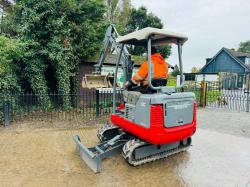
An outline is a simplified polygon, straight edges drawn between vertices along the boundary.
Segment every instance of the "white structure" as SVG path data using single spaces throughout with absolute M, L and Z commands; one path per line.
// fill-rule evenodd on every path
M 219 79 L 219 75 L 217 74 L 195 74 L 191 75 L 195 77 L 191 80 L 189 78 L 189 77 L 191 74 L 187 75 L 189 74 L 184 74 L 184 80 L 185 82 L 189 81 L 193 81 L 200 83 L 203 79 L 206 81 L 218 81 Z M 180 86 L 180 75 L 177 75 L 177 86 Z

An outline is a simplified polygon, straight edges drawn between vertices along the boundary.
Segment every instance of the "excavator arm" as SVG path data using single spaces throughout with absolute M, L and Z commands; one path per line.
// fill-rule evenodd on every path
M 120 44 L 116 42 L 116 39 L 119 35 L 114 25 L 111 25 L 107 28 L 103 42 L 103 46 L 100 52 L 98 62 L 95 66 L 95 70 L 96 71 L 91 74 L 86 74 L 83 78 L 83 87 L 91 88 L 110 87 L 112 86 L 112 75 L 107 76 L 103 75 L 101 75 L 102 68 L 106 58 L 109 53 L 113 53 L 114 52 L 117 54 L 119 54 L 121 50 L 121 46 Z M 125 46 L 123 50 L 121 58 L 120 65 L 122 67 L 124 76 L 126 80 L 131 80 L 133 65 L 131 60 L 131 56 Z

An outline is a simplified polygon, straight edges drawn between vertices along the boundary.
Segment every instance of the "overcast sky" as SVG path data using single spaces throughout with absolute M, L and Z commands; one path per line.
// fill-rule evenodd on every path
M 193 66 L 202 67 L 205 63 L 205 59 L 213 56 L 223 47 L 237 49 L 241 41 L 250 40 L 250 0 L 132 0 L 132 5 L 136 8 L 143 5 L 151 12 L 158 16 L 162 21 L 164 25 L 164 29 L 182 33 L 188 36 L 189 38 L 183 49 L 184 72 L 189 72 Z M 172 51 L 173 53 L 169 59 L 169 63 L 175 64 L 178 63 L 177 58 L 173 57 L 178 55 L 175 47 Z

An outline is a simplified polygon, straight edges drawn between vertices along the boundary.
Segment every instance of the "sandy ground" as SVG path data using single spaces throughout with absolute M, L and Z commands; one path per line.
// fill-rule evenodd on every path
M 203 124 L 208 120 L 204 116 L 209 116 L 212 111 L 198 110 L 198 122 L 202 124 L 193 138 L 193 146 L 186 152 L 158 161 L 137 167 L 133 167 L 128 165 L 121 155 L 110 158 L 103 161 L 103 168 L 101 174 L 95 174 L 80 160 L 79 156 L 75 154 L 74 149 L 75 145 L 72 139 L 72 135 L 79 134 L 88 147 L 97 143 L 96 126 L 73 129 L 45 128 L 28 128 L 27 124 L 20 128 L 11 127 L 6 129 L 0 128 L 0 186 L 105 186 L 207 186 L 211 187 L 216 186 L 237 186 L 250 187 L 250 136 L 242 131 L 234 130 L 232 133 L 228 128 L 224 127 L 222 123 L 217 123 L 218 130 L 210 123 L 209 128 Z M 213 117 L 229 114 L 221 110 L 221 114 L 214 112 Z M 242 113 L 240 118 L 249 119 L 250 114 Z M 224 124 L 238 124 L 232 119 Z M 246 130 L 250 130 L 250 124 Z M 239 128 L 236 125 L 235 129 Z

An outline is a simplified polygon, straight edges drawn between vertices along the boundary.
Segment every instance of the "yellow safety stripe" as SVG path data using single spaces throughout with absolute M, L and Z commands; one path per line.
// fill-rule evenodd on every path
M 135 75 L 139 80 L 143 80 L 143 78 L 139 75 L 136 73 Z

